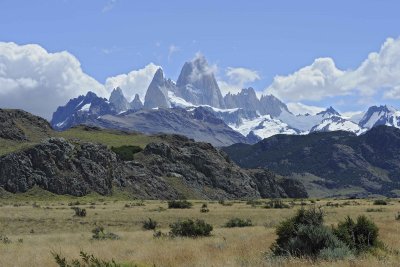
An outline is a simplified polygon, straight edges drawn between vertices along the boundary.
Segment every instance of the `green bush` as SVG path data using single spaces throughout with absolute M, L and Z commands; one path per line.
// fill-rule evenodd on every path
M 373 247 L 377 247 L 381 245 L 381 243 L 378 238 L 379 234 L 379 230 L 373 221 L 369 220 L 366 216 L 358 216 L 356 222 L 348 216 L 344 221 L 339 223 L 337 227 L 333 229 L 334 234 L 351 249 L 358 253 L 366 251 Z
M 378 199 L 374 201 L 373 204 L 376 205 L 388 205 L 388 202 L 386 200 Z
M 111 150 L 115 153 L 116 153 L 119 158 L 124 161 L 130 161 L 134 159 L 134 154 L 138 153 L 138 152 L 142 151 L 142 148 L 138 146 L 128 145 L 122 145 L 124 146 L 116 147 L 111 147 Z
M 171 209 L 188 209 L 192 207 L 193 205 L 192 203 L 187 201 L 188 200 L 171 200 L 173 201 L 168 201 L 168 208 Z
M 264 207 L 268 209 L 275 209 L 290 208 L 290 206 L 289 205 L 284 203 L 282 200 L 278 199 L 271 199 L 269 202 L 268 201 Z
M 156 229 L 156 228 L 158 224 L 155 220 L 152 220 L 151 218 L 147 218 L 149 219 L 143 222 L 143 229 L 148 230 L 152 230 Z
M 396 216 L 395 214 L 395 219 L 400 221 L 400 212 L 398 212 Z
M 271 247 L 272 251 L 275 255 L 316 258 L 323 258 L 332 260 L 339 259 L 351 254 L 351 253 L 347 246 L 332 233 L 331 229 L 323 225 L 324 214 L 323 214 L 322 210 L 313 207 L 306 210 L 302 208 L 298 210 L 295 216 L 284 221 L 279 224 L 276 230 L 276 233 L 278 237 Z
M 209 236 L 213 228 L 211 225 L 202 220 L 195 220 L 188 219 L 188 220 L 176 222 L 170 225 L 171 229 L 170 234 L 171 236 L 175 236 L 194 237 Z
M 200 210 L 201 213 L 205 213 L 209 212 L 208 205 L 205 203 L 204 202 Z
M 109 261 L 101 260 L 97 258 L 93 255 L 90 255 L 82 251 L 80 253 L 80 259 L 74 259 L 69 262 L 66 259 L 66 258 L 55 252 L 52 252 L 52 255 L 56 263 L 59 267 L 122 267 L 122 265 L 118 264 L 113 260 Z
M 96 240 L 107 240 L 105 239 L 117 240 L 121 238 L 117 235 L 113 233 L 105 231 L 104 227 L 100 226 L 93 229 L 92 232 L 93 233 L 92 238 Z
M 225 202 L 225 200 L 220 200 L 217 202 L 223 206 L 231 206 L 234 204 L 231 202 Z
M 73 216 L 81 217 L 85 217 L 86 215 L 86 209 L 77 207 L 71 207 L 71 210 L 72 208 L 75 212 L 75 215 Z
M 263 203 L 263 201 L 259 200 L 248 200 L 246 203 L 246 205 L 251 205 L 252 207 L 261 206 Z
M 246 227 L 253 226 L 252 221 L 249 219 L 243 220 L 245 219 L 235 218 L 231 218 L 225 225 L 225 227 L 231 228 L 236 227 Z

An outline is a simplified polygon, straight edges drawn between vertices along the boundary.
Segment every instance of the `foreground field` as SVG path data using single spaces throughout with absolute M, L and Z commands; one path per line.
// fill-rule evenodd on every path
M 252 205 L 243 201 L 234 201 L 222 203 L 206 201 L 192 201 L 195 205 L 190 209 L 167 209 L 167 203 L 160 201 L 131 201 L 93 196 L 81 198 L 56 197 L 49 200 L 34 200 L 29 194 L 22 197 L 4 198 L 0 201 L 0 236 L 7 236 L 11 243 L 0 242 L 0 266 L 57 266 L 50 252 L 57 252 L 69 259 L 78 257 L 81 250 L 95 255 L 103 259 L 113 259 L 128 266 L 198 266 L 307 266 L 311 264 L 315 266 L 399 266 L 400 258 L 400 221 L 394 218 L 400 210 L 400 202 L 395 199 L 389 200 L 388 205 L 380 206 L 374 205 L 372 200 L 316 200 L 314 205 L 310 200 L 284 200 L 294 206 L 287 209 L 266 209 L 261 205 Z M 311 205 L 322 206 L 326 214 L 326 225 L 335 224 L 349 215 L 353 217 L 364 213 L 379 225 L 381 239 L 387 245 L 387 250 L 345 261 L 331 262 L 317 262 L 311 263 L 305 260 L 273 259 L 270 254 L 269 247 L 275 239 L 275 226 L 284 219 L 294 214 L 301 205 Z M 160 223 L 160 231 L 167 233 L 169 229 L 169 224 L 181 219 L 192 218 L 200 218 L 213 225 L 214 229 L 211 237 L 193 239 L 189 238 L 153 238 L 153 231 L 143 231 L 142 222 L 150 217 Z M 108 231 L 118 234 L 121 238 L 117 240 L 92 240 L 91 229 L 101 225 Z M 225 228 L 224 224 L 233 217 L 250 219 L 255 226 L 240 228 Z M 75 217 L 71 205 L 86 209 L 87 217 Z M 202 203 L 207 203 L 210 211 L 206 213 L 200 213 Z

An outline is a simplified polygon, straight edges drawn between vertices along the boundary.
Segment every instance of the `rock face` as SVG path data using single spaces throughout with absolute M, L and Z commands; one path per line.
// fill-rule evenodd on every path
M 86 96 L 80 96 L 77 98 L 72 99 L 64 106 L 59 107 L 53 114 L 51 122 L 52 127 L 57 130 L 64 130 L 78 124 L 85 123 L 89 121 L 94 120 L 98 117 L 105 114 L 115 114 L 116 110 L 113 104 L 110 103 L 107 99 L 98 97 L 94 92 L 88 92 Z
M 199 56 L 192 61 L 185 63 L 178 78 L 176 85 L 179 91 L 176 95 L 193 104 L 198 105 L 207 105 L 218 108 L 225 108 L 225 103 L 215 78 L 212 70 L 203 56 Z
M 42 118 L 21 110 L 14 110 L 0 109 L 0 138 L 17 141 L 24 141 L 29 140 L 28 136 L 26 135 L 21 127 L 34 128 L 34 130 L 38 131 L 38 135 L 42 135 L 46 136 L 51 129 L 50 124 L 46 120 Z
M 0 158 L 0 186 L 6 190 L 12 192 L 24 192 L 36 185 L 49 191 L 59 194 L 84 195 L 92 191 L 102 194 L 110 193 L 113 176 L 110 172 L 112 164 L 116 162 L 116 156 L 104 146 L 87 143 L 76 145 L 67 142 L 63 139 L 52 138 L 34 147 L 21 152 L 13 153 Z
M 138 110 L 143 108 L 144 105 L 143 104 L 138 94 L 137 95 L 136 93 L 134 98 L 130 103 L 130 109 L 134 110 Z
M 164 78 L 163 70 L 160 67 L 156 72 L 150 84 L 146 93 L 145 98 L 144 106 L 146 109 L 159 108 L 169 108 L 170 104 L 168 98 L 168 91 L 174 91 L 175 86 L 173 82 Z
M 0 186 L 11 192 L 24 192 L 36 185 L 57 194 L 69 194 L 79 196 L 94 192 L 105 195 L 110 193 L 113 186 L 121 187 L 126 189 L 137 197 L 149 199 L 175 199 L 184 197 L 200 199 L 250 199 L 264 197 L 285 197 L 289 196 L 302 197 L 306 194 L 301 184 L 297 184 L 297 194 L 293 194 L 293 185 L 286 190 L 284 181 L 275 177 L 272 173 L 261 170 L 243 170 L 231 161 L 225 154 L 206 143 L 199 143 L 182 136 L 160 135 L 157 142 L 148 144 L 143 151 L 135 155 L 135 161 L 126 161 L 119 160 L 116 154 L 102 145 L 76 141 L 72 144 L 61 138 L 51 138 L 31 148 L 0 157 Z
M 130 105 L 126 99 L 121 89 L 121 88 L 118 87 L 114 89 L 113 90 L 108 101 L 113 104 L 117 113 L 119 113 L 128 110 L 130 107 Z
M 339 196 L 350 195 L 367 196 L 371 194 L 379 194 L 389 196 L 395 196 L 400 187 L 400 134 L 400 130 L 394 127 L 378 126 L 359 136 L 352 133 L 342 131 L 313 133 L 308 135 L 300 136 L 278 135 L 265 139 L 254 145 L 237 144 L 224 149 L 236 163 L 243 167 L 250 168 L 264 167 L 282 175 L 295 177 L 304 182 L 307 188 L 312 191 L 325 194 L 319 196 Z

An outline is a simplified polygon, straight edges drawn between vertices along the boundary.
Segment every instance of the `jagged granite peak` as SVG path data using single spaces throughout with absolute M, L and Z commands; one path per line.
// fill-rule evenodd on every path
M 135 94 L 134 98 L 131 102 L 130 105 L 130 109 L 134 110 L 138 110 L 142 108 L 143 108 L 143 104 L 141 100 L 140 101 L 140 96 L 137 94 Z
M 272 117 L 276 117 L 280 115 L 283 111 L 286 111 L 287 113 L 291 113 L 288 108 L 287 105 L 280 100 L 276 97 L 272 95 L 262 95 L 260 99 L 260 110 L 259 110 L 262 115 L 268 114 L 272 116 Z
M 397 110 L 393 107 L 385 105 L 380 105 L 382 106 L 371 106 L 364 115 L 362 119 L 359 121 L 359 125 L 366 128 L 370 129 L 373 127 L 381 125 L 394 126 L 392 127 L 400 128 L 400 111 Z
M 242 108 L 246 110 L 252 110 L 259 111 L 260 107 L 260 102 L 253 88 L 249 87 L 250 88 L 245 88 L 241 90 L 238 94 L 232 94 L 229 92 L 226 96 L 225 94 L 224 100 L 226 108 Z
M 168 91 L 176 91 L 174 83 L 170 80 L 165 79 L 163 71 L 160 67 L 156 72 L 147 90 L 145 97 L 144 104 L 144 108 L 148 109 L 157 108 L 167 108 L 171 107 L 168 98 Z
M 130 104 L 129 103 L 125 97 L 120 87 L 116 87 L 118 88 L 114 88 L 110 96 L 109 101 L 111 103 L 115 106 L 115 108 L 118 113 L 121 112 L 128 110 L 130 108 Z
M 317 115 L 322 115 L 323 117 L 330 116 L 341 116 L 341 114 L 335 110 L 331 105 L 329 108 L 328 108 L 324 111 L 322 111 L 316 114 Z
M 221 92 L 214 75 L 213 70 L 208 64 L 204 56 L 200 55 L 193 60 L 185 63 L 178 78 L 176 85 L 179 90 L 179 94 L 183 99 L 196 105 L 209 105 L 213 107 L 220 108 L 225 108 L 225 104 Z
M 91 119 L 95 119 L 99 116 L 106 114 L 115 114 L 116 112 L 115 106 L 106 99 L 99 97 L 93 92 L 89 91 L 85 96 L 82 95 L 76 98 L 70 99 L 65 106 L 60 106 L 53 114 L 51 122 L 52 127 L 57 130 L 64 130 L 70 128 L 71 126 L 86 122 Z

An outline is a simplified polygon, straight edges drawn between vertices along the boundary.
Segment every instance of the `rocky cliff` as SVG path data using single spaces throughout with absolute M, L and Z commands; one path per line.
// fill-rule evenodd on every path
M 265 171 L 253 171 L 243 170 L 235 164 L 223 153 L 206 143 L 199 143 L 182 136 L 161 135 L 157 137 L 158 141 L 148 144 L 143 151 L 135 155 L 135 161 L 123 161 L 113 152 L 103 145 L 77 141 L 72 142 L 61 138 L 50 138 L 35 146 L 0 157 L 0 186 L 13 193 L 26 191 L 34 186 L 38 186 L 49 191 L 59 194 L 69 194 L 79 196 L 94 192 L 105 195 L 110 194 L 114 186 L 127 190 L 137 197 L 151 199 L 174 199 L 184 197 L 202 199 L 244 199 L 266 197 L 306 196 L 305 190 L 299 182 L 296 186 L 296 191 L 291 187 L 286 189 L 281 179 L 277 179 L 273 174 Z

